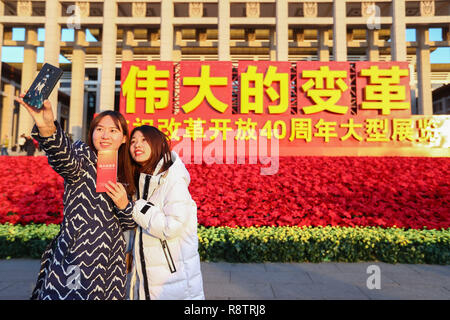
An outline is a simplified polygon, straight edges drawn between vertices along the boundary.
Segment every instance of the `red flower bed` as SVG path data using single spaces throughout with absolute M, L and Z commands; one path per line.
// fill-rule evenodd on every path
M 394 226 L 408 228 L 450 228 L 450 184 L 449 180 L 450 158 L 357 157 L 281 157 L 277 175 L 260 175 L 261 165 L 187 165 L 192 180 L 189 189 L 198 206 L 198 222 L 204 226 L 303 225 L 377 226 L 388 227 Z M 2 175 L 0 182 L 0 223 L 60 223 L 62 219 L 62 206 L 63 180 L 49 166 L 45 157 L 0 157 L 0 168 Z
M 192 195 L 198 206 L 198 217 L 199 223 L 206 226 L 299 225 L 324 226 L 328 225 L 351 226 L 371 226 L 415 228 L 450 228 L 450 158 L 358 157 L 285 157 L 280 159 L 279 173 L 269 176 L 260 175 L 260 165 L 187 165 L 193 181 L 190 186 Z
M 57 224 L 62 222 L 63 202 L 62 204 L 63 186 L 63 180 L 48 164 L 47 157 L 7 156 L 0 156 L 0 170 L 2 177 L 0 180 L 0 224 L 5 222 L 27 224 L 31 222 L 48 224 L 53 223 Z

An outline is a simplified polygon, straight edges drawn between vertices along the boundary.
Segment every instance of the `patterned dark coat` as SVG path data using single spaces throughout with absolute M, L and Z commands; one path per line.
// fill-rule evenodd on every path
M 71 145 L 70 140 L 56 121 L 57 132 L 52 136 L 47 138 L 41 138 L 35 125 L 31 135 L 38 141 L 48 157 L 49 164 L 60 175 L 64 178 L 64 216 L 59 233 L 46 249 L 42 257 L 41 267 L 36 286 L 33 291 L 31 299 L 53 300 L 68 299 L 98 299 L 102 300 L 117 299 L 124 299 L 126 294 L 126 284 L 125 243 L 123 232 L 134 227 L 135 223 L 132 219 L 132 203 L 123 211 L 118 210 L 110 198 L 104 193 L 95 193 L 97 169 L 96 168 L 97 155 L 87 144 L 78 141 Z

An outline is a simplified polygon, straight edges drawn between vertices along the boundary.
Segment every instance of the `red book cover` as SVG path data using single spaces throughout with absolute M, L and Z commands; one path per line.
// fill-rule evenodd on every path
M 113 150 L 106 150 L 102 151 L 98 151 L 97 171 L 96 192 L 107 192 L 105 185 L 108 181 L 117 182 L 117 157 L 118 159 L 117 151 Z

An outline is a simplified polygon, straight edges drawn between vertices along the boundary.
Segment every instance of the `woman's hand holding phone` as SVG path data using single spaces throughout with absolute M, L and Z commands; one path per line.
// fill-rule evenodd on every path
M 54 122 L 54 116 L 51 104 L 49 100 L 45 100 L 41 109 L 36 108 L 27 104 L 27 103 L 23 101 L 24 93 L 22 93 L 19 97 L 15 97 L 15 101 L 16 101 L 27 109 L 29 113 L 35 121 L 36 125 L 39 130 L 40 137 L 47 137 L 52 136 L 56 129 Z

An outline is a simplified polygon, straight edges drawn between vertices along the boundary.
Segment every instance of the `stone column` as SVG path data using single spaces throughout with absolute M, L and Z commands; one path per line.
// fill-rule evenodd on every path
M 318 53 L 319 61 L 329 61 L 329 46 L 328 48 L 329 33 L 328 29 L 320 28 L 318 31 L 318 44 L 319 42 L 318 49 Z
M 172 61 L 176 62 L 181 61 L 182 54 L 181 50 L 182 44 L 183 46 L 182 33 L 182 28 L 180 27 L 176 27 L 178 28 L 174 28 L 174 46 L 172 54 Z M 157 34 L 153 34 L 152 36 L 156 39 L 152 42 L 157 42 Z
M 123 36 L 122 57 L 122 61 L 132 61 L 134 56 L 134 52 L 133 48 L 135 44 L 134 39 L 133 27 L 125 27 L 123 30 Z M 132 2 L 132 18 L 146 18 L 146 2 Z M 147 30 L 150 32 L 150 29 Z M 149 39 L 150 42 L 150 36 Z
M 99 96 L 100 98 L 101 87 L 102 71 L 101 66 L 97 68 L 97 77 L 96 94 L 96 99 L 95 112 L 98 113 L 100 109 L 100 101 Z
M 72 66 L 71 92 L 70 99 L 69 131 L 72 135 L 74 141 L 82 139 L 83 130 L 84 108 L 84 95 L 85 61 L 86 52 L 84 47 L 85 43 L 85 29 L 79 29 L 75 31 L 75 44 L 73 49 Z
M 346 1 L 340 0 L 339 1 L 335 0 L 333 3 L 333 49 L 334 61 L 347 61 L 347 44 L 346 19 Z
M 433 115 L 432 100 L 431 75 L 430 52 L 430 47 L 426 44 L 429 39 L 429 32 L 428 28 L 424 27 L 418 27 L 416 30 L 417 34 L 416 38 L 418 43 L 417 52 L 417 67 L 418 89 L 418 106 L 419 114 L 429 115 Z
M 450 41 L 450 22 L 449 24 L 448 22 L 447 27 L 443 28 L 443 33 L 445 29 L 446 34 L 446 35 L 447 36 L 442 39 L 447 39 L 447 41 Z M 450 6 L 448 6 L 447 11 L 447 15 L 449 15 L 450 17 Z
M 2 49 L 4 33 L 4 27 L 2 23 L 0 23 L 0 58 L 2 54 Z M 2 1 L 0 1 L 0 16 L 3 16 L 4 14 L 4 2 Z M 0 62 L 0 89 L 1 87 L 1 79 L 2 67 L 1 60 Z
M 45 25 L 45 32 L 44 55 L 44 61 L 55 66 L 59 66 L 60 43 L 61 35 L 61 28 L 58 23 L 58 19 L 60 15 L 61 10 L 61 6 L 58 0 L 47 0 L 45 3 L 45 12 L 46 16 Z M 59 81 L 49 97 L 55 116 L 58 119 L 59 118 L 57 113 L 58 95 Z
M 277 42 L 276 31 L 274 28 L 270 28 L 269 33 L 269 60 L 272 61 L 276 61 L 278 60 L 277 55 L 278 57 L 278 52 L 277 47 L 278 49 Z M 256 35 L 255 38 L 256 40 Z
M 2 106 L 1 123 L 1 128 L 0 137 L 2 137 L 7 133 L 11 140 L 11 125 L 12 117 L 13 103 L 10 104 L 7 100 L 5 104 L 5 101 L 8 95 L 8 84 L 5 84 L 4 89 L 4 93 Z M 4 26 L 0 22 L 0 58 L 1 56 L 3 41 L 3 34 Z M 0 15 L 3 16 L 4 14 L 4 3 L 0 0 Z M 1 87 L 1 83 L 2 64 L 0 60 L 0 89 Z M 13 93 L 14 95 L 14 90 Z
M 277 0 L 276 3 L 276 51 L 277 61 L 288 61 L 288 4 L 288 0 Z
M 104 0 L 103 15 L 104 22 L 102 32 L 102 70 L 100 94 L 100 99 L 99 110 L 96 112 L 101 112 L 107 110 L 114 110 L 115 85 L 116 63 L 116 50 L 117 28 L 116 22 L 117 12 L 117 5 L 115 0 Z
M 379 39 L 379 31 L 377 30 L 369 30 L 368 28 L 367 33 L 367 56 L 369 61 L 375 61 L 373 62 L 379 61 L 379 49 L 377 43 Z
M 392 15 L 391 38 L 391 61 L 406 61 L 406 36 L 405 7 L 405 0 L 397 0 L 391 2 L 392 10 Z
M 218 60 L 223 61 L 231 61 L 230 52 L 230 4 L 229 0 L 218 0 Z
M 36 49 L 37 41 L 37 29 L 30 28 L 26 30 L 24 52 L 24 59 L 22 67 L 21 82 L 21 93 L 27 92 L 37 74 L 37 65 L 36 61 L 37 53 Z M 23 133 L 29 135 L 34 125 L 34 121 L 27 111 L 24 107 L 20 106 L 19 111 L 19 122 L 18 124 L 19 136 Z M 53 109 L 55 117 L 57 116 L 56 110 L 54 107 Z M 53 101 L 52 104 L 53 107 Z
M 129 28 L 125 28 L 123 31 L 123 36 L 122 57 L 122 61 L 132 61 L 133 59 L 133 47 L 134 37 L 133 30 Z
M 172 0 L 161 0 L 161 16 L 160 39 L 160 61 L 172 61 L 173 43 L 174 39 L 173 38 L 174 35 L 172 18 L 173 20 L 173 12 L 174 8 Z
M 2 109 L 1 120 L 1 135 L 2 139 L 5 135 L 8 135 L 10 142 L 10 147 L 15 143 L 13 135 L 13 122 L 14 102 L 15 90 L 14 86 L 8 83 L 4 83 L 4 94 L 2 98 L 3 105 Z

